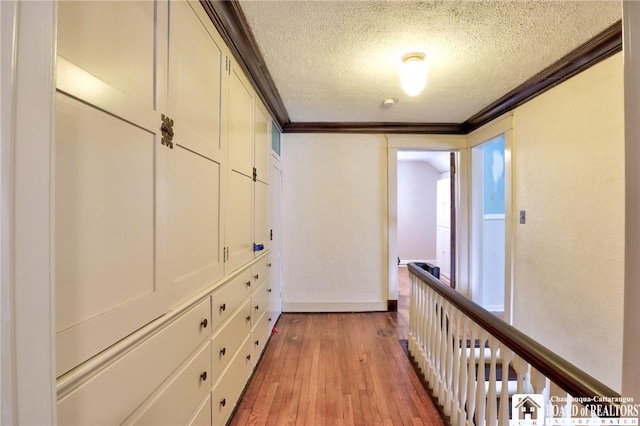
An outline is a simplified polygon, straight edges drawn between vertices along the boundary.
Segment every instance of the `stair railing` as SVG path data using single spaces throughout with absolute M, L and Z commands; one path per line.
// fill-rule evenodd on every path
M 423 269 L 421 264 L 408 263 L 411 281 L 409 353 L 452 425 L 533 425 L 612 424 L 599 422 L 599 418 L 632 417 L 623 424 L 637 424 L 638 415 L 619 394 L 437 279 Z

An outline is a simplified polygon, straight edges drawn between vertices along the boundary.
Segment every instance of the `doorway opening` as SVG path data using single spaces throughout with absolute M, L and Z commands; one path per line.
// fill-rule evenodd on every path
M 439 279 L 448 284 L 455 284 L 454 273 L 455 264 L 452 260 L 453 249 L 452 238 L 456 234 L 451 230 L 456 221 L 452 219 L 452 194 L 451 153 L 446 151 L 397 151 L 397 246 L 398 268 L 398 310 L 402 317 L 408 316 L 409 290 L 409 281 L 406 265 L 411 262 L 421 262 L 433 264 L 439 268 Z
M 500 134 L 472 148 L 471 153 L 471 166 L 472 170 L 471 189 L 472 198 L 471 215 L 472 264 L 473 288 L 472 294 L 474 301 L 488 310 L 500 315 L 504 315 L 505 305 L 505 249 L 506 223 L 505 208 L 506 204 L 505 177 L 505 134 Z

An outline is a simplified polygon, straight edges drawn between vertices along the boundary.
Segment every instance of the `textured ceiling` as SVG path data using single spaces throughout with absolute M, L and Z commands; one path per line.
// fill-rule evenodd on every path
M 241 1 L 240 4 L 292 122 L 381 122 L 460 123 L 576 48 L 621 18 L 621 3 L 617 1 L 432 1 L 425 2 L 391 1 Z M 398 66 L 402 55 L 412 51 L 424 51 L 430 60 L 427 88 L 413 99 L 403 93 L 398 79 Z M 381 106 L 384 98 L 396 98 L 400 102 L 390 107 Z

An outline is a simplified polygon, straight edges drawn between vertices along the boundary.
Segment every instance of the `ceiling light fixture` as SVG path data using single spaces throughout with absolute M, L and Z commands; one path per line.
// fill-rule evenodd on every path
M 402 58 L 402 63 L 400 67 L 400 77 L 403 90 L 410 96 L 416 96 L 423 90 L 426 84 L 426 75 L 428 70 L 428 66 L 426 60 L 426 54 L 419 52 L 406 53 Z

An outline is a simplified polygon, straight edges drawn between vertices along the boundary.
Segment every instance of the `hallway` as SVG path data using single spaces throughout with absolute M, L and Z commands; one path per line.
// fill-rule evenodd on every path
M 415 372 L 399 340 L 407 338 L 408 326 L 398 313 L 372 313 L 283 314 L 277 324 L 280 333 L 273 334 L 260 363 L 232 420 L 231 425 L 277 425 L 296 424 L 319 425 L 369 425 L 382 424 L 443 425 L 441 417 Z

